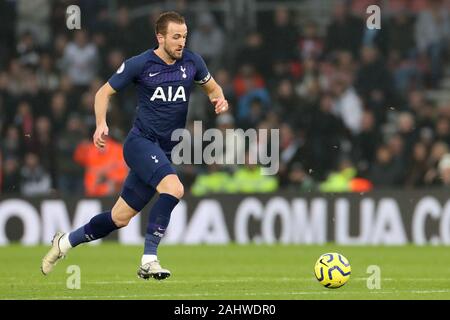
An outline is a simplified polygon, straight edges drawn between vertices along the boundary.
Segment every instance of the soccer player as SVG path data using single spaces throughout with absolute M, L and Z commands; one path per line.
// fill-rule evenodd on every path
M 170 277 L 170 271 L 161 267 L 157 257 L 157 249 L 169 223 L 172 211 L 184 194 L 183 186 L 171 164 L 171 151 L 177 142 L 171 141 L 171 134 L 176 129 L 185 127 L 188 105 L 188 100 L 193 83 L 199 84 L 204 90 L 215 107 L 216 114 L 228 111 L 228 103 L 223 94 L 222 89 L 211 76 L 202 58 L 197 54 L 185 49 L 187 30 L 184 18 L 176 12 L 165 12 L 160 15 L 156 23 L 155 30 L 158 43 L 158 47 L 146 51 L 125 61 L 111 78 L 96 92 L 95 101 L 96 131 L 93 136 L 93 141 L 96 147 L 105 149 L 108 132 L 106 114 L 109 98 L 132 82 L 137 86 L 138 98 L 137 114 L 133 126 L 124 143 L 123 154 L 130 171 L 124 183 L 120 196 L 112 209 L 94 216 L 86 225 L 69 233 L 56 233 L 52 241 L 52 247 L 43 259 L 41 269 L 44 275 L 51 272 L 58 260 L 66 255 L 70 249 L 80 244 L 102 238 L 115 230 L 127 226 L 131 218 L 141 211 L 158 191 L 159 197 L 151 209 L 145 236 L 145 244 L 138 276 L 144 279 L 154 278 L 160 280 Z

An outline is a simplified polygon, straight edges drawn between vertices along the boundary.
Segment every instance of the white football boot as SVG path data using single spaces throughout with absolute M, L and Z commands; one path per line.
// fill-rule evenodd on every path
M 138 277 L 147 280 L 151 277 L 152 277 L 157 280 L 163 280 L 167 278 L 171 275 L 170 271 L 162 268 L 158 260 L 155 260 L 141 265 L 137 273 Z
M 57 232 L 54 236 L 52 242 L 52 247 L 44 257 L 42 261 L 41 270 L 44 275 L 46 275 L 50 273 L 58 261 L 59 260 L 65 257 L 60 248 L 59 243 L 61 239 L 64 235 L 65 234 L 61 232 Z

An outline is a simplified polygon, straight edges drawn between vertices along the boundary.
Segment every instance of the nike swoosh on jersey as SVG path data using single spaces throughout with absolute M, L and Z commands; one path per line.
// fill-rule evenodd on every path
M 149 73 L 149 77 L 153 77 L 159 74 L 160 72 L 156 73 Z

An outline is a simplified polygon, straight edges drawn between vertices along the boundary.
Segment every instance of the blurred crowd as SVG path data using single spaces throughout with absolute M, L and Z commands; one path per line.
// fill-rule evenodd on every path
M 107 1 L 89 1 L 11 0 L 0 2 L 0 105 L 1 169 L 0 182 L 2 194 L 45 195 L 77 195 L 98 196 L 118 194 L 128 170 L 122 156 L 122 143 L 132 124 L 136 103 L 135 93 L 131 87 L 115 96 L 108 112 L 109 137 L 108 148 L 102 151 L 96 149 L 90 140 L 95 128 L 94 101 L 96 91 L 118 68 L 124 60 L 156 45 L 153 24 L 161 11 L 174 8 L 186 17 L 189 30 L 188 47 L 202 55 L 215 79 L 223 88 L 231 107 L 230 113 L 217 116 L 206 96 L 197 88 L 191 96 L 187 128 L 193 131 L 193 120 L 202 120 L 205 127 L 223 130 L 237 128 L 280 129 L 280 170 L 276 176 L 261 176 L 258 165 L 182 165 L 177 168 L 182 181 L 193 194 L 202 195 L 214 192 L 270 192 L 278 190 L 333 192 L 367 190 L 374 188 L 414 188 L 450 185 L 450 100 L 437 102 L 429 98 L 428 92 L 442 89 L 448 76 L 450 27 L 449 4 L 444 0 L 417 0 L 367 1 L 334 1 L 324 29 L 318 17 L 300 18 L 300 13 L 286 7 L 281 0 L 274 10 L 258 12 L 256 28 L 238 31 L 239 35 L 227 33 L 223 13 L 205 10 L 198 12 L 190 11 L 188 1 L 175 1 L 173 5 L 155 6 L 147 15 L 132 16 L 133 7 L 146 2 L 118 1 L 116 10 L 110 10 Z M 66 6 L 78 3 L 82 13 L 82 30 L 66 29 Z M 367 6 L 378 2 L 382 9 L 382 29 L 366 28 Z M 250 158 L 255 146 L 245 146 L 237 150 Z

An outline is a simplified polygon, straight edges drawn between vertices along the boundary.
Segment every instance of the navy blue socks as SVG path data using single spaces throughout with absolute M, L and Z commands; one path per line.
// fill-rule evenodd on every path
M 164 234 L 169 223 L 172 211 L 178 203 L 179 199 L 169 194 L 161 193 L 159 198 L 153 206 L 150 212 L 148 225 L 147 228 L 145 238 L 144 255 L 157 255 L 157 248 Z
M 169 194 L 162 193 L 151 209 L 147 228 L 145 238 L 144 255 L 157 255 L 157 249 L 169 223 L 172 211 L 179 202 L 179 199 Z M 108 211 L 94 216 L 87 224 L 75 230 L 68 235 L 68 239 L 72 248 L 82 243 L 88 242 L 102 238 L 106 236 L 113 231 L 119 229 L 112 220 L 111 211 Z
M 119 229 L 112 220 L 111 211 L 106 211 L 108 212 L 101 213 L 95 216 L 85 225 L 74 231 L 69 234 L 69 241 L 72 247 L 74 247 L 82 243 L 91 241 L 102 238 L 106 236 L 113 231 Z

